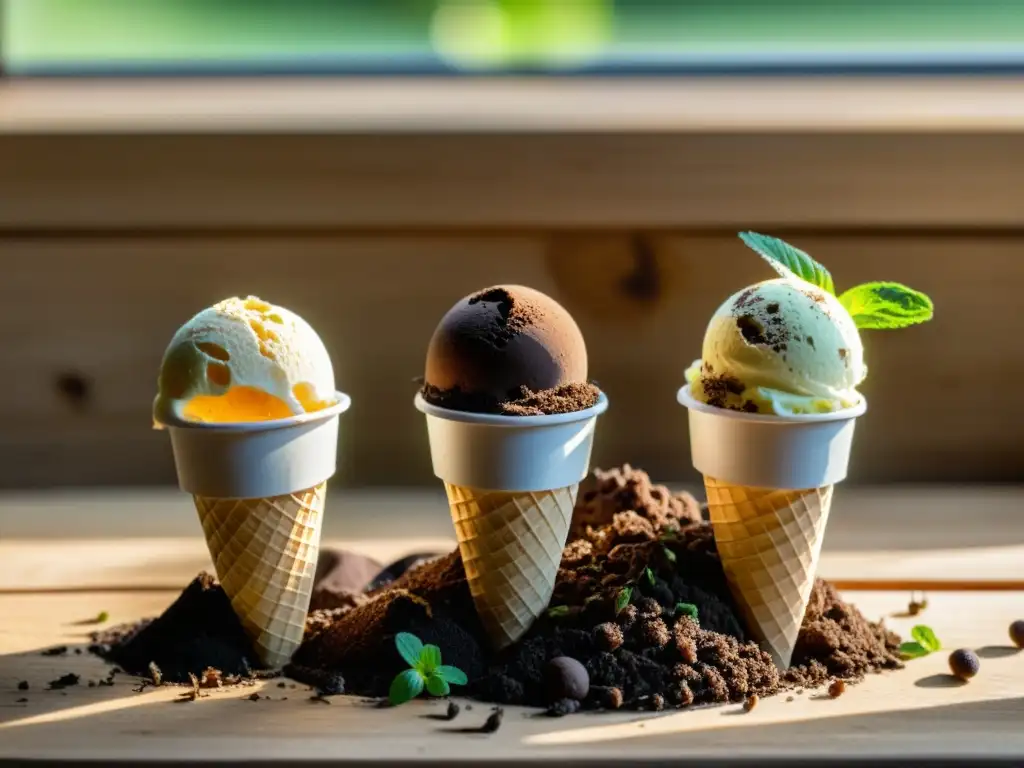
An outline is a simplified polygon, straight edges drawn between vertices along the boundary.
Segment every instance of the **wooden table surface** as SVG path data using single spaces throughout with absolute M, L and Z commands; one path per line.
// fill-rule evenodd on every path
M 423 701 L 381 711 L 354 698 L 336 697 L 329 706 L 310 701 L 305 687 L 281 689 L 272 680 L 251 688 L 224 689 L 196 702 L 171 705 L 182 689 L 167 687 L 136 693 L 127 678 L 110 687 L 44 691 L 47 682 L 71 671 L 84 680 L 103 678 L 109 666 L 89 655 L 41 656 L 40 650 L 56 645 L 85 643 L 88 628 L 75 623 L 106 610 L 112 623 L 158 614 L 206 561 L 188 498 L 172 492 L 10 497 L 0 506 L 0 761 L 223 761 L 272 760 L 276 762 L 446 761 L 694 763 L 828 758 L 833 761 L 911 760 L 1024 763 L 1024 654 L 1009 647 L 1007 626 L 1024 615 L 1020 565 L 1024 560 L 1024 521 L 1020 489 L 849 490 L 831 525 L 821 571 L 840 582 L 875 587 L 846 593 L 869 618 L 883 618 L 904 635 L 918 620 L 932 626 L 947 648 L 971 646 L 982 656 L 982 672 L 969 684 L 956 684 L 947 674 L 945 652 L 910 662 L 905 670 L 871 677 L 833 701 L 819 690 L 764 699 L 748 714 L 737 705 L 664 713 L 599 713 L 553 720 L 519 708 L 507 708 L 501 729 L 492 735 L 451 732 L 483 723 L 490 708 L 478 702 L 451 724 L 423 716 L 442 712 L 442 703 Z M 451 543 L 445 509 L 437 494 L 336 494 L 326 538 L 385 558 Z M 928 610 L 919 618 L 891 617 L 905 608 L 911 583 L 932 583 Z M 248 701 L 252 692 L 265 692 L 272 700 Z M 21 679 L 30 682 L 28 693 L 16 690 Z

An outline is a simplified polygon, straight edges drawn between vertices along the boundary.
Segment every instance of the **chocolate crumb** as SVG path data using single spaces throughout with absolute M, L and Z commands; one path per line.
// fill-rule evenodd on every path
M 745 712 L 749 712 L 753 710 L 757 705 L 759 701 L 757 694 L 753 694 L 746 698 L 743 704 L 743 709 Z
M 790 702 L 794 701 L 794 696 L 791 695 L 786 697 L 786 702 Z
M 454 720 L 460 713 L 460 708 L 458 704 L 453 701 L 450 701 L 446 710 L 445 719 L 449 721 Z
M 777 314 L 780 310 L 780 303 L 773 302 L 766 305 L 765 310 L 768 314 Z
M 737 326 L 742 336 L 749 344 L 758 345 L 763 345 L 769 343 L 764 332 L 764 327 L 751 314 L 745 314 L 740 316 L 736 320 Z
M 523 386 L 515 399 L 506 401 L 500 404 L 500 413 L 505 415 L 522 416 L 561 414 L 585 410 L 596 405 L 600 397 L 600 390 L 592 383 L 570 383 L 551 389 L 535 392 Z
M 29 699 L 25 697 L 21 697 L 23 698 L 16 699 L 15 702 L 18 703 L 25 703 L 29 702 Z
M 30 686 L 28 681 L 27 680 L 21 681 L 17 684 L 17 690 L 24 691 L 29 690 Z
M 846 684 L 842 679 L 837 679 L 831 683 L 828 689 L 828 695 L 834 699 L 842 695 L 846 689 Z
M 58 646 L 43 650 L 40 654 L 42 656 L 62 656 L 67 654 L 68 650 L 68 646 Z
M 256 701 L 260 700 L 261 696 L 258 692 L 254 692 L 248 697 L 247 697 L 249 701 Z

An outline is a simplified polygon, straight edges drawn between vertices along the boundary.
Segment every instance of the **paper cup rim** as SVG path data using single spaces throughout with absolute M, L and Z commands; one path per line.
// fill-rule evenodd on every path
M 451 421 L 509 428 L 516 428 L 550 426 L 571 423 L 596 417 L 607 410 L 609 403 L 607 396 L 600 389 L 598 401 L 590 408 L 566 413 L 523 416 L 470 412 L 444 408 L 427 402 L 420 391 L 414 396 L 414 404 L 417 409 L 426 415 Z
M 194 429 L 215 432 L 240 433 L 251 433 L 271 431 L 330 419 L 340 415 L 351 407 L 351 396 L 336 390 L 335 395 L 336 402 L 327 408 L 295 415 L 281 419 L 239 422 L 196 422 L 183 419 L 171 413 L 169 418 L 157 421 L 161 427 Z
M 743 411 L 736 411 L 707 404 L 693 397 L 689 383 L 680 388 L 677 393 L 677 401 L 688 409 L 735 420 L 766 424 L 776 424 L 823 423 L 835 421 L 846 421 L 863 415 L 867 409 L 867 400 L 862 397 L 856 405 L 836 411 L 808 414 L 789 414 L 785 415 L 775 414 L 750 413 Z

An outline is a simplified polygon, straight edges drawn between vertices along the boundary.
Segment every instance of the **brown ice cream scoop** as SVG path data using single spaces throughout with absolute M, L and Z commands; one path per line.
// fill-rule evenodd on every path
M 499 409 L 501 404 L 523 397 L 523 388 L 538 392 L 587 381 L 587 353 L 582 333 L 571 315 L 553 299 L 533 289 L 515 285 L 492 287 L 461 299 L 442 318 L 429 344 L 426 362 L 424 397 L 428 402 L 458 410 L 491 412 Z

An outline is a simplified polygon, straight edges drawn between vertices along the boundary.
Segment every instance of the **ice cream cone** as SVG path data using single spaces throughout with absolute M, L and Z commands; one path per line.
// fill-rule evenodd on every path
M 245 499 L 214 498 L 195 495 L 194 500 L 219 580 L 262 662 L 273 669 L 287 663 L 301 642 L 311 595 L 318 553 L 326 482 L 309 489 L 289 494 L 263 498 Z
M 729 586 L 749 629 L 782 670 L 789 666 L 813 584 L 833 494 L 833 486 L 804 490 L 778 490 L 725 483 L 706 476 L 705 481 L 710 515 L 717 547 Z
M 548 606 L 567 537 L 579 483 L 547 491 L 531 492 L 494 491 L 446 484 L 445 488 L 468 582 L 479 616 L 495 648 L 500 649 L 518 640 Z

